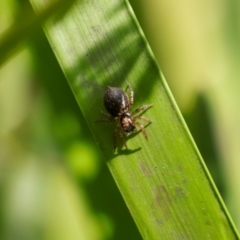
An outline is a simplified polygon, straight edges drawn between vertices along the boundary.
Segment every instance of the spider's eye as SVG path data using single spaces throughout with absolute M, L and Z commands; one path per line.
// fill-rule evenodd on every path
M 127 124 L 129 125 L 123 127 L 124 132 L 126 133 L 130 133 L 134 131 L 136 127 L 131 123 Z

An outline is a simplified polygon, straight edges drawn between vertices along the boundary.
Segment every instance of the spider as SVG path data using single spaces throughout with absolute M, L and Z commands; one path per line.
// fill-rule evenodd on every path
M 144 116 L 136 115 L 136 114 L 149 108 L 154 104 L 147 104 L 140 107 L 130 113 L 129 111 L 133 105 L 134 101 L 134 92 L 128 83 L 125 92 L 119 88 L 113 87 L 108 86 L 107 90 L 104 95 L 104 105 L 108 113 L 106 113 L 100 110 L 101 114 L 108 118 L 98 120 L 95 122 L 107 122 L 105 123 L 118 122 L 117 126 L 114 132 L 114 136 L 113 140 L 114 146 L 114 151 L 116 148 L 116 139 L 118 134 L 124 146 L 127 148 L 126 142 L 123 135 L 128 135 L 139 128 L 140 128 L 146 140 L 148 140 L 147 134 L 145 129 L 143 125 L 135 120 L 142 120 L 149 123 L 152 122 Z M 130 97 L 128 97 L 126 93 L 129 88 L 130 92 Z

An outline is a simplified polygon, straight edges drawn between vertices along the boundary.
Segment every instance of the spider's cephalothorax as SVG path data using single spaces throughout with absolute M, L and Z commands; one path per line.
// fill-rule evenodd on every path
M 138 113 L 151 107 L 153 104 L 144 105 L 138 108 L 131 113 L 129 111 L 133 105 L 134 99 L 134 93 L 129 84 L 125 92 L 118 88 L 114 87 L 108 87 L 105 93 L 104 98 L 104 105 L 109 114 L 101 111 L 103 115 L 107 116 L 107 119 L 101 119 L 96 122 L 110 122 L 117 121 L 118 123 L 116 129 L 114 133 L 114 150 L 116 147 L 116 135 L 120 135 L 119 136 L 124 146 L 128 148 L 124 139 L 124 134 L 127 135 L 136 130 L 137 127 L 139 127 L 143 133 L 144 136 L 147 140 L 147 134 L 145 129 L 143 125 L 135 121 L 138 119 L 143 120 L 147 122 L 151 122 L 150 120 L 140 115 L 134 116 Z M 130 97 L 127 96 L 126 91 L 130 88 Z

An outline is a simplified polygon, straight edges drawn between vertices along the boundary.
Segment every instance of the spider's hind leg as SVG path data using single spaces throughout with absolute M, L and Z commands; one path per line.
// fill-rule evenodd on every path
M 130 85 L 128 84 L 125 91 L 126 93 L 129 88 L 130 92 L 130 100 L 129 98 L 130 107 L 130 109 L 134 102 L 134 92 Z
M 95 120 L 94 122 L 97 122 L 98 124 L 98 122 L 111 123 L 115 121 L 115 120 L 110 114 L 106 113 L 101 110 L 100 109 L 100 113 L 106 117 L 107 117 L 107 118 Z
M 105 116 L 106 116 L 110 119 L 113 117 L 109 114 L 101 110 L 100 109 L 100 113 Z

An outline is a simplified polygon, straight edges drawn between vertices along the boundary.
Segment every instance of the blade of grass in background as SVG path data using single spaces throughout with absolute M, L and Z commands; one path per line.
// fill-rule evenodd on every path
M 64 14 L 54 16 L 43 26 L 54 51 L 72 89 L 90 129 L 100 148 L 113 176 L 144 239 L 238 239 L 238 234 L 194 144 L 175 103 L 152 55 L 128 5 L 125 1 L 94 0 L 90 1 L 76 1 L 72 7 Z M 147 128 L 150 141 L 146 142 L 141 134 L 133 134 L 128 140 L 129 150 L 123 150 L 119 148 L 117 153 L 113 154 L 111 137 L 115 126 L 94 124 L 94 120 L 100 118 L 99 109 L 103 108 L 102 97 L 107 85 L 125 88 L 128 82 L 135 91 L 135 107 L 140 106 L 144 103 L 153 103 L 154 107 L 147 111 L 144 115 L 153 121 Z M 37 12 L 41 12 L 47 5 L 44 0 L 31 0 Z
M 51 15 L 59 10 L 68 9 L 69 5 L 75 0 L 68 1 L 64 1 L 59 0 L 61 1 L 53 2 L 54 3 L 48 5 L 48 9 L 47 7 L 37 18 L 35 15 L 29 15 L 28 11 L 26 15 L 21 16 L 21 21 L 17 21 L 2 34 L 0 40 L 0 64 L 3 64 L 8 58 L 12 56 L 12 54 L 16 52 L 17 48 L 22 42 L 35 33 L 35 30 L 38 30 L 38 26 L 47 19 Z

